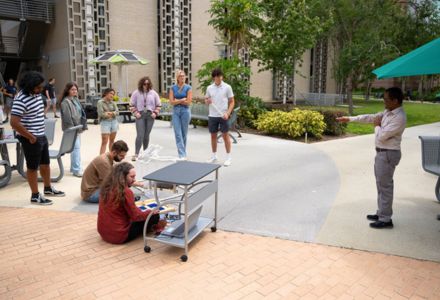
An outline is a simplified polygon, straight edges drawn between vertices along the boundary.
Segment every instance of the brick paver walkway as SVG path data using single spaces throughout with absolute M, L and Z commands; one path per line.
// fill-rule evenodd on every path
M 198 239 L 191 244 L 188 262 L 183 263 L 178 259 L 183 250 L 152 242 L 152 253 L 143 253 L 142 238 L 123 246 L 114 246 L 102 241 L 96 231 L 96 215 L 70 212 L 61 212 L 37 209 L 0 208 L 0 299 L 74 299 L 228 299 L 425 299 L 440 299 L 440 264 L 400 257 L 347 249 L 220 231 L 213 233 L 207 231 Z

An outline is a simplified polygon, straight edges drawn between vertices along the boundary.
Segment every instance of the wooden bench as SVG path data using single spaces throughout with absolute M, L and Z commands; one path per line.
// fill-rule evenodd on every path
M 200 103 L 193 103 L 191 106 L 191 120 L 199 120 L 208 121 L 208 116 L 209 112 L 208 105 Z M 237 133 L 238 137 L 242 137 L 241 133 L 238 128 L 237 123 L 237 116 L 240 106 L 234 109 L 232 114 L 228 121 L 229 123 L 230 131 L 233 131 Z M 173 111 L 173 107 L 167 102 L 163 102 L 161 109 L 160 116 L 168 116 L 172 118 Z M 233 143 L 237 143 L 236 139 L 230 132 L 229 134 L 233 141 Z M 196 128 L 197 126 L 194 122 L 192 127 Z M 170 125 L 172 128 L 172 121 L 170 118 Z M 221 134 L 219 134 L 218 139 L 221 139 Z

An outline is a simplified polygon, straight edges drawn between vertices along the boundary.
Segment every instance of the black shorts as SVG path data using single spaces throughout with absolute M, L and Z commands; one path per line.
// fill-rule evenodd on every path
M 212 133 L 216 133 L 220 130 L 223 133 L 227 133 L 229 130 L 229 122 L 221 117 L 208 117 L 208 124 L 209 132 Z
M 44 96 L 41 97 L 44 107 L 45 109 L 47 106 L 47 98 Z
M 36 170 L 38 169 L 40 165 L 49 165 L 50 162 L 48 146 L 48 141 L 46 136 L 37 137 L 37 141 L 33 144 L 30 143 L 29 140 L 21 136 L 17 136 L 22 146 L 26 162 L 27 169 Z

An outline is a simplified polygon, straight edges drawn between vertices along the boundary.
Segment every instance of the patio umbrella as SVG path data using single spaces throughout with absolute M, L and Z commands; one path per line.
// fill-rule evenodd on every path
M 436 74 L 440 74 L 440 37 L 402 56 L 372 71 L 377 77 L 378 79 L 407 76 L 425 75 Z
M 120 97 L 122 94 L 122 66 L 130 64 L 138 64 L 145 65 L 149 63 L 149 61 L 134 54 L 132 50 L 111 50 L 113 51 L 108 51 L 97 57 L 88 62 L 91 64 L 98 63 L 107 63 L 117 65 L 118 69 L 118 80 L 119 78 L 118 90 Z M 126 88 L 126 93 L 128 89 L 128 79 L 127 77 Z

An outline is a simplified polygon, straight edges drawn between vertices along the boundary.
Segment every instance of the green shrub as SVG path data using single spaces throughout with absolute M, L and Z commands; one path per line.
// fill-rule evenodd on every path
M 424 100 L 427 101 L 437 101 L 438 96 L 436 95 L 440 94 L 440 88 L 436 88 L 438 89 L 434 89 L 424 97 Z
M 240 109 L 238 115 L 240 124 L 248 127 L 255 128 L 255 122 L 262 113 L 267 112 L 263 101 L 261 98 L 244 95 L 242 99 Z
M 321 110 L 323 111 L 319 111 L 324 117 L 324 121 L 326 125 L 326 127 L 323 134 L 337 136 L 343 135 L 346 131 L 347 125 L 347 123 L 340 123 L 336 121 L 336 118 L 339 117 L 343 116 L 347 113 L 345 113 L 341 111 Z
M 204 120 L 195 119 L 191 119 L 190 122 L 191 125 L 200 126 L 208 127 L 208 121 Z
M 324 116 L 318 112 L 314 111 L 295 109 L 289 112 L 284 112 L 279 110 L 275 110 L 261 114 L 255 123 L 258 130 L 266 132 L 266 133 L 276 135 L 294 138 L 302 136 L 306 132 L 311 135 L 320 138 L 325 129 Z

